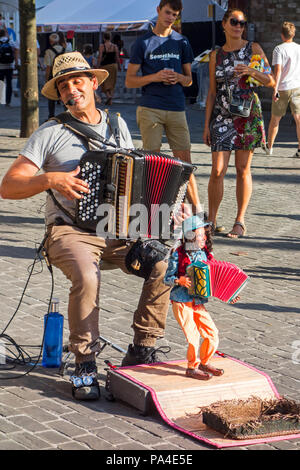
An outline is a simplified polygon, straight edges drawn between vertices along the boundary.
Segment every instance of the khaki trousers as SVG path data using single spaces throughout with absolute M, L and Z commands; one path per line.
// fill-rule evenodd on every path
M 69 297 L 68 315 L 70 335 L 69 340 L 69 350 L 75 354 L 76 362 L 81 362 L 94 359 L 95 353 L 100 350 L 99 337 L 99 298 L 101 274 L 99 267 L 99 262 L 101 258 L 115 264 L 128 274 L 125 264 L 125 257 L 130 247 L 123 240 L 110 240 L 101 238 L 94 234 L 89 233 L 72 226 L 65 225 L 49 227 L 49 236 L 46 243 L 46 248 L 51 264 L 60 269 L 71 282 Z M 132 327 L 134 331 L 134 344 L 149 347 L 154 347 L 157 338 L 164 336 L 165 326 L 169 303 L 169 287 L 165 286 L 163 281 L 167 265 L 163 260 L 155 265 L 148 280 L 144 282 L 137 309 L 134 314 Z
M 219 341 L 218 335 L 218 331 L 210 315 L 207 311 L 203 304 L 196 305 L 194 302 L 189 302 L 185 303 L 172 301 L 172 307 L 174 315 L 182 329 L 188 343 L 187 357 L 188 363 L 188 368 L 194 369 L 198 367 L 201 361 L 201 364 L 206 365 L 214 354 L 217 349 Z M 198 355 L 199 345 L 200 347 L 200 361 L 199 360 Z M 202 336 L 203 340 L 200 346 L 200 340 Z

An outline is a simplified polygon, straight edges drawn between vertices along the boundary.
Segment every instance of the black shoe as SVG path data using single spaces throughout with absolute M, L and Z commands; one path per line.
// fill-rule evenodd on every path
M 100 397 L 100 390 L 99 385 L 97 379 L 97 367 L 95 361 L 88 361 L 82 363 L 76 364 L 74 375 L 71 377 L 72 385 L 72 395 L 75 399 L 80 400 L 98 400 Z
M 157 353 L 161 353 L 166 354 L 170 352 L 171 348 L 167 346 L 162 346 L 158 348 L 151 347 L 147 347 L 130 344 L 128 347 L 128 351 L 122 361 L 122 366 L 131 366 L 143 364 L 151 364 L 155 363 L 160 362 L 157 356 Z

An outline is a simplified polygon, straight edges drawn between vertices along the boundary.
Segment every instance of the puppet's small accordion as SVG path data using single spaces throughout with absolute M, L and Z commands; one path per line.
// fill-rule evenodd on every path
M 82 194 L 82 199 L 77 201 L 76 214 L 76 223 L 81 228 L 96 231 L 107 221 L 106 231 L 110 237 L 136 239 L 140 237 L 149 238 L 170 238 L 170 225 L 174 216 L 179 209 L 185 197 L 190 176 L 193 171 L 193 165 L 189 163 L 161 154 L 155 154 L 140 150 L 128 151 L 124 150 L 118 151 L 88 151 L 81 159 L 79 177 L 88 182 L 90 189 L 90 194 Z
M 187 268 L 186 273 L 191 279 L 191 286 L 188 290 L 190 295 L 202 297 L 206 298 L 211 296 L 219 299 L 222 301 L 229 303 L 236 298 L 245 286 L 249 279 L 248 275 L 243 271 L 232 263 L 231 263 L 214 259 L 206 262 L 197 262 L 190 264 Z

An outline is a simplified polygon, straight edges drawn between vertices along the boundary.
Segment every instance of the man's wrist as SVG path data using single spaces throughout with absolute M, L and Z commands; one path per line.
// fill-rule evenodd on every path
M 185 87 L 190 86 L 188 85 L 192 84 L 192 77 L 181 74 L 177 74 L 179 75 L 179 80 L 178 80 L 181 85 Z

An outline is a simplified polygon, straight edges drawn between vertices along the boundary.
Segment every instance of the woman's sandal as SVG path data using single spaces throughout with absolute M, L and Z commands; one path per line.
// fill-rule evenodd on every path
M 215 226 L 212 221 L 207 221 L 211 226 L 213 234 L 217 233 L 221 233 L 225 231 L 226 230 L 225 226 L 221 225 L 217 225 Z
M 217 233 L 221 233 L 225 231 L 226 229 L 224 225 L 217 225 L 215 229 L 216 234 Z
M 222 369 L 216 368 L 208 364 L 205 365 L 200 363 L 198 367 L 198 369 L 202 371 L 213 375 L 214 376 L 220 376 L 224 374 L 224 370 Z
M 234 239 L 239 238 L 241 238 L 246 235 L 246 228 L 245 224 L 239 221 L 235 221 L 235 222 L 232 229 L 226 236 L 226 237 Z M 238 226 L 242 228 L 243 232 L 244 233 L 240 233 L 235 230 L 234 229 L 235 226 Z

